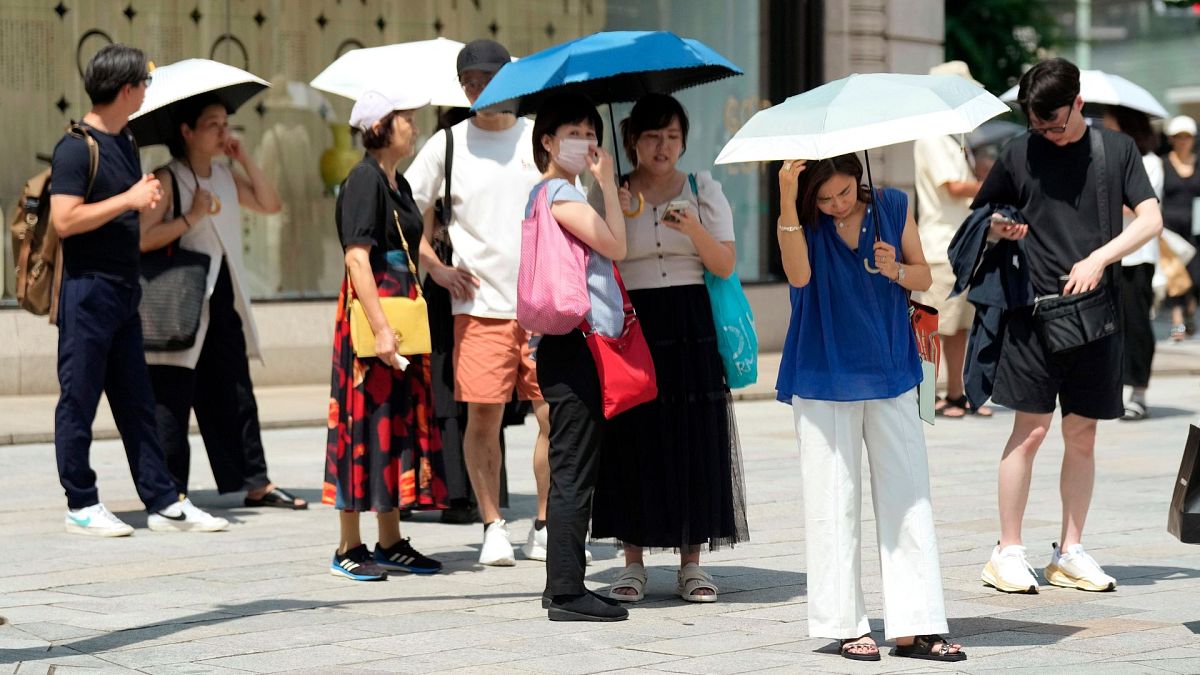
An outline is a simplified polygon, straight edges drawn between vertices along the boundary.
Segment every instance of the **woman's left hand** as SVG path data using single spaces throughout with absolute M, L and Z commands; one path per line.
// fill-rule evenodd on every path
M 681 210 L 671 211 L 661 219 L 662 224 L 683 234 L 689 237 L 693 236 L 703 227 L 696 213 L 689 208 Z
M 874 243 L 874 266 L 881 271 L 883 275 L 892 280 L 895 281 L 898 276 L 898 265 L 895 247 L 882 240 Z
M 245 148 L 240 138 L 230 135 L 227 138 L 223 149 L 225 154 L 234 161 L 244 164 L 248 158 L 246 154 Z

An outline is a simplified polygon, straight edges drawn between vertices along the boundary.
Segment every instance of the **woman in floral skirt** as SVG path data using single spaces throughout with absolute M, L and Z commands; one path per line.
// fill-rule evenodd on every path
M 429 100 L 400 89 L 366 92 L 355 104 L 349 124 L 361 134 L 366 154 L 345 180 L 337 201 L 338 235 L 344 249 L 348 276 L 342 287 L 336 316 L 325 480 L 322 500 L 340 510 L 340 540 L 329 572 L 358 581 L 385 580 L 389 570 L 431 575 L 441 570 L 441 563 L 418 553 L 400 533 L 399 509 L 445 509 L 446 491 L 439 433 L 433 419 L 429 365 L 426 355 L 401 357 L 379 300 L 383 297 L 419 295 L 415 253 L 420 245 L 423 223 L 407 182 L 395 168 L 399 161 L 412 153 L 417 132 L 413 119 L 414 112 Z M 350 296 L 361 302 L 374 333 L 376 357 L 356 358 L 352 347 L 348 306 Z M 375 510 L 378 523 L 378 541 L 373 551 L 362 542 L 358 513 Z

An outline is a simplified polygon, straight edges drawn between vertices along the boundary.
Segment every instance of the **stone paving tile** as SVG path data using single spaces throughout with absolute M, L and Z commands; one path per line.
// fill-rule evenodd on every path
M 352 649 L 337 645 L 322 645 L 288 650 L 264 651 L 199 661 L 199 665 L 212 665 L 259 673 L 283 672 L 288 670 L 307 669 L 317 673 L 327 666 L 339 666 L 379 660 L 379 654 L 367 651 Z
M 736 651 L 685 659 L 656 665 L 655 669 L 667 672 L 722 675 L 753 672 L 776 667 L 797 667 L 797 659 L 792 655 L 762 651 Z
M 4 661 L 14 666 L 12 671 L 45 672 L 51 668 L 56 669 L 70 667 L 98 669 L 119 669 L 119 666 L 92 655 L 81 653 L 77 651 L 59 646 L 48 647 L 44 646 L 32 649 L 7 649 L 1 652 Z
M 1064 641 L 1060 646 L 1065 649 L 1109 656 L 1121 656 L 1134 655 L 1189 644 L 1189 638 L 1172 629 L 1158 629 Z
M 638 668 L 680 660 L 677 656 L 626 649 L 604 649 L 574 655 L 568 660 L 555 656 L 531 658 L 506 664 L 527 672 L 550 673 L 568 675 L 613 671 L 623 668 Z
M 744 650 L 789 642 L 793 638 L 782 635 L 767 635 L 742 631 L 722 631 L 716 639 L 708 636 L 696 636 L 649 642 L 629 647 L 629 649 L 682 656 L 703 656 L 738 650 Z
M 150 666 L 180 663 L 188 663 L 236 654 L 240 652 L 239 649 L 195 641 L 105 652 L 103 659 L 126 667 L 138 669 Z

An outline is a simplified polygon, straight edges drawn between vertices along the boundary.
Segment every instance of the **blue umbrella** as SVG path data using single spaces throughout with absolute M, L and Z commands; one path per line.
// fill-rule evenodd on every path
M 614 31 L 596 33 L 540 51 L 502 67 L 476 100 L 473 110 L 504 110 L 520 115 L 533 114 L 548 96 L 568 92 L 585 94 L 597 104 L 634 101 L 649 93 L 666 93 L 740 74 L 742 70 L 715 51 L 697 40 L 682 38 L 668 31 Z

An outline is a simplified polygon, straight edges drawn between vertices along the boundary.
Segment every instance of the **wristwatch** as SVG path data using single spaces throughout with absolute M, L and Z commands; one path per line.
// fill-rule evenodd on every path
M 897 267 L 898 271 L 897 276 L 895 283 L 899 284 L 905 279 L 906 271 L 903 265 L 898 264 Z

